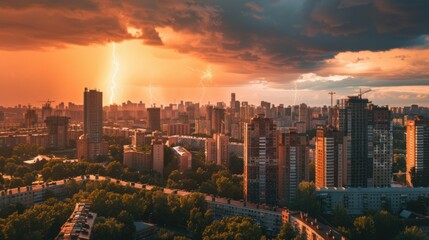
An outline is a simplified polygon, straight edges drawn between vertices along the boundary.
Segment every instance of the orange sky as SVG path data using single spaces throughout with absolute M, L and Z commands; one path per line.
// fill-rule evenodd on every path
M 248 1 L 201 3 L 186 4 L 169 0 L 158 2 L 145 2 L 125 1 L 115 4 L 98 0 L 50 3 L 39 0 L 33 1 L 25 0 L 21 2 L 0 2 L 0 105 L 11 106 L 18 104 L 28 104 L 39 105 L 42 100 L 53 99 L 57 101 L 82 103 L 82 92 L 85 87 L 101 89 L 104 94 L 104 104 L 124 102 L 128 100 L 162 104 L 184 100 L 207 102 L 229 101 L 230 92 L 236 92 L 239 99 L 257 104 L 262 100 L 289 105 L 304 102 L 314 105 L 329 104 L 329 90 L 337 91 L 337 98 L 355 94 L 359 88 L 371 88 L 372 92 L 365 95 L 378 104 L 402 105 L 414 103 L 429 105 L 428 34 L 424 31 L 425 22 L 412 22 L 419 16 L 423 17 L 425 6 L 414 7 L 410 2 L 408 8 L 400 8 L 392 3 L 381 0 L 373 5 L 363 1 L 358 4 L 343 0 L 336 3 L 321 1 L 314 5 L 309 2 L 278 1 L 258 3 Z M 366 11 L 378 11 L 380 15 L 389 15 L 395 24 L 387 23 L 376 17 L 366 18 L 355 22 L 351 15 Z M 113 62 L 113 41 L 115 45 L 116 60 L 119 66 L 115 80 L 113 97 L 111 91 L 115 66 Z

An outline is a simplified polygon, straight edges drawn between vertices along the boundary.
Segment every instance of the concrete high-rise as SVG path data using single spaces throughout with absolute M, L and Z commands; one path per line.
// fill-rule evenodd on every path
M 245 123 L 244 152 L 244 195 L 245 201 L 257 203 L 273 205 L 277 203 L 278 193 L 278 156 L 277 145 L 276 126 L 271 118 L 267 118 L 262 114 L 260 114 L 251 119 L 250 123 Z
M 45 122 L 48 130 L 49 142 L 48 144 L 50 149 L 51 148 L 62 149 L 66 149 L 68 146 L 68 125 L 69 119 L 68 117 L 60 116 L 50 116 L 45 119 Z
M 368 145 L 369 145 L 368 138 L 368 99 L 363 99 L 357 96 L 351 96 L 347 99 L 342 99 L 339 108 L 339 130 L 347 136 L 347 153 L 348 163 L 346 168 L 347 170 L 347 186 L 352 187 L 367 187 L 369 182 L 371 182 L 372 174 L 372 161 L 369 156 Z
M 225 109 L 221 108 L 213 108 L 212 117 L 212 132 L 215 133 L 223 133 L 223 127 L 225 115 Z
M 161 174 L 161 176 L 163 175 L 164 165 L 164 146 L 161 132 L 156 131 L 152 133 L 153 137 L 151 145 L 152 152 L 152 162 L 153 170 Z
M 334 129 L 328 127 L 318 126 L 316 131 L 315 150 L 315 181 L 316 187 L 341 187 L 345 186 L 346 176 L 347 172 L 345 168 L 347 164 L 347 148 L 342 133 Z
M 215 134 L 214 133 L 213 138 L 207 138 L 205 142 L 205 153 L 206 161 L 209 162 L 213 162 L 220 166 L 228 167 L 229 165 L 229 137 L 223 134 Z
M 103 156 L 107 156 L 108 153 L 107 144 L 103 139 L 103 130 L 102 132 L 103 125 L 102 92 L 95 90 L 89 90 L 85 87 L 84 96 L 84 133 L 79 139 L 77 145 L 77 149 L 78 159 L 81 160 L 93 162 L 97 160 L 98 157 Z
M 161 121 L 160 112 L 160 108 L 154 107 L 147 109 L 148 113 L 148 127 L 149 131 L 160 131 L 161 129 Z
M 407 120 L 406 141 L 406 180 L 408 185 L 413 186 L 429 186 L 429 120 L 420 117 L 416 117 L 416 120 Z
M 36 111 L 33 109 L 28 109 L 26 113 L 25 114 L 25 127 L 28 128 L 33 128 L 38 121 L 38 117 Z
M 372 159 L 372 182 L 371 187 L 390 187 L 392 175 L 393 155 L 393 130 L 392 115 L 388 107 L 381 107 L 370 105 L 369 108 L 369 121 L 368 125 L 369 129 L 368 141 L 369 145 L 368 149 L 369 153 L 369 158 Z
M 298 133 L 297 129 L 293 128 L 289 128 L 284 132 L 278 133 L 278 193 L 280 204 L 292 204 L 296 198 L 299 183 L 306 179 L 306 172 L 308 164 L 309 164 L 307 154 L 307 139 L 306 135 Z

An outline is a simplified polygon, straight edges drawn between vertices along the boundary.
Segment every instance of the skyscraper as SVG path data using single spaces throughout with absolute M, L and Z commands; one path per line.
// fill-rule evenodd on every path
M 160 112 L 160 108 L 154 107 L 147 109 L 148 113 L 148 124 L 149 131 L 160 131 L 161 129 L 161 123 Z
M 103 125 L 102 92 L 95 90 L 89 90 L 85 87 L 84 96 L 84 133 L 79 139 L 77 145 L 77 149 L 78 159 L 81 160 L 93 162 L 97 160 L 98 157 L 103 156 L 107 156 L 108 152 L 108 148 L 107 144 L 103 139 L 103 133 L 102 131 Z
M 339 130 L 344 133 L 347 137 L 347 186 L 354 187 L 367 187 L 369 182 L 371 182 L 372 174 L 372 161 L 369 156 L 368 147 L 368 99 L 363 99 L 358 96 L 351 96 L 347 99 L 342 99 L 339 108 Z
M 244 154 L 244 197 L 246 201 L 257 203 L 276 204 L 278 195 L 278 158 L 277 145 L 276 126 L 273 122 L 273 119 L 267 118 L 262 114 L 260 114 L 251 119 L 250 123 L 245 123 Z
M 369 105 L 369 133 L 368 137 L 369 147 L 369 156 L 372 161 L 372 187 L 390 187 L 392 175 L 393 149 L 393 132 L 392 115 L 387 106 L 385 107 L 380 107 L 373 105 Z
M 69 119 L 68 117 L 60 116 L 50 116 L 45 119 L 45 122 L 48 130 L 49 142 L 49 148 L 53 148 L 64 149 L 68 147 L 68 123 Z
M 217 108 L 213 108 L 212 117 L 212 132 L 215 133 L 223 133 L 223 127 L 225 115 L 225 109 L 215 107 Z
M 306 174 L 306 165 L 309 165 L 306 152 L 307 150 L 307 137 L 303 134 L 299 134 L 295 128 L 290 128 L 283 132 L 279 133 L 278 138 L 278 192 L 280 203 L 285 204 L 291 204 L 295 200 L 299 183 L 305 180 Z
M 161 176 L 163 175 L 164 165 L 164 146 L 161 132 L 156 131 L 152 133 L 153 137 L 151 145 L 152 147 L 152 162 L 153 170 L 161 174 Z
M 406 176 L 407 184 L 411 186 L 429 186 L 429 120 L 418 117 L 414 120 L 408 120 L 407 124 L 406 139 Z
M 328 127 L 318 126 L 316 134 L 315 173 L 315 180 L 316 187 L 343 187 L 345 184 L 346 176 L 347 172 L 345 168 L 347 161 L 347 150 L 342 133 L 334 129 Z

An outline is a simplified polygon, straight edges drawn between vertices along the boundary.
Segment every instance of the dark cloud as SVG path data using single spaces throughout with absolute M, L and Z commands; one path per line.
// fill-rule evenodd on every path
M 80 0 L 71 1 L 23 0 L 21 1 L 0 1 L 0 48 L 8 50 L 61 47 L 71 44 L 85 45 L 106 43 L 110 41 L 121 41 L 135 38 L 127 33 L 127 27 L 131 26 L 141 30 L 144 44 L 170 46 L 161 39 L 159 29 L 169 27 L 179 33 L 192 34 L 197 41 L 173 45 L 178 51 L 195 55 L 208 61 L 229 63 L 252 62 L 256 71 L 282 72 L 286 71 L 295 73 L 316 71 L 324 66 L 324 60 L 331 58 L 340 52 L 366 50 L 377 51 L 397 48 L 427 45 L 424 35 L 429 34 L 429 0 L 305 0 L 253 1 L 237 0 L 201 1 L 151 0 L 147 1 L 133 0 L 124 1 Z

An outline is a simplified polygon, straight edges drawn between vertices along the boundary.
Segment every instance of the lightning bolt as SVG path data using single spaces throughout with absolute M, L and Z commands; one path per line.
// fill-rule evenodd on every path
M 113 61 L 114 71 L 111 77 L 110 97 L 110 104 L 113 104 L 114 102 L 115 93 L 116 85 L 116 77 L 118 73 L 119 69 L 120 66 L 116 56 L 116 46 L 114 41 L 112 44 L 112 55 Z
M 199 82 L 201 87 L 202 93 L 199 103 L 200 102 L 201 104 L 204 98 L 206 93 L 206 89 L 205 84 L 207 82 L 211 82 L 214 76 L 210 66 L 208 66 L 206 70 L 203 71 L 194 69 L 189 67 L 188 68 L 193 71 L 201 73 L 200 80 Z
M 292 105 L 296 105 L 297 96 L 298 90 L 298 84 L 296 79 L 294 82 L 294 104 Z

